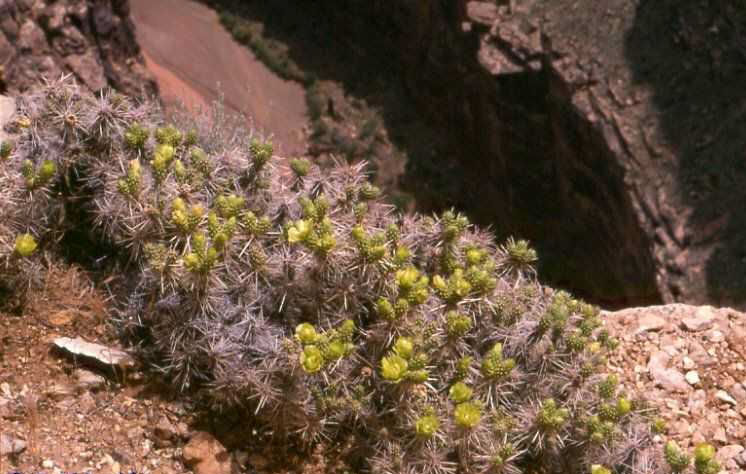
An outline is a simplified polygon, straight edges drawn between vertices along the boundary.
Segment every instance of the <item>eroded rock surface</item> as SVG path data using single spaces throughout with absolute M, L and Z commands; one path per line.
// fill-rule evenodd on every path
M 146 69 L 133 33 L 133 25 L 129 16 L 129 0 L 103 0 L 92 2 L 81 0 L 0 0 L 0 82 L 0 93 L 13 95 L 36 86 L 44 77 L 56 79 L 65 74 L 73 74 L 82 85 L 95 92 L 109 85 L 122 92 L 136 96 L 151 95 L 156 92 L 155 84 Z

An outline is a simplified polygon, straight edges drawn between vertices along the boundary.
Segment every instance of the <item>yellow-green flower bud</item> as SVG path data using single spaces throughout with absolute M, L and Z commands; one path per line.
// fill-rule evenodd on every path
M 454 411 L 454 420 L 457 425 L 463 428 L 470 429 L 478 425 L 481 419 L 481 410 L 480 406 L 472 402 L 466 402 L 458 405 Z
M 422 416 L 415 421 L 415 430 L 417 435 L 426 438 L 430 438 L 436 434 L 440 426 L 440 421 L 435 415 L 431 414 Z
M 404 337 L 399 337 L 396 342 L 393 349 L 394 353 L 399 356 L 405 359 L 410 359 L 413 353 L 414 345 L 411 339 Z
M 323 365 L 324 360 L 321 352 L 319 348 L 313 345 L 309 345 L 304 347 L 303 351 L 300 356 L 300 363 L 306 373 L 315 373 L 319 371 Z
M 398 285 L 400 289 L 405 291 L 413 288 L 417 281 L 420 275 L 418 270 L 412 266 L 407 268 L 403 269 L 396 272 L 396 280 Z
M 601 465 L 591 465 L 591 474 L 612 474 L 610 470 Z
M 715 448 L 711 445 L 706 443 L 702 443 L 697 445 L 694 452 L 695 460 L 695 469 L 698 474 L 717 474 L 720 470 L 720 466 L 715 459 Z
M 311 229 L 310 224 L 305 220 L 297 220 L 288 230 L 288 242 L 292 244 L 292 243 L 296 243 L 301 242 L 307 239 L 310 233 Z
M 301 323 L 296 327 L 295 332 L 296 338 L 303 344 L 310 344 L 315 343 L 318 339 L 318 335 L 313 325 L 309 323 Z
M 20 256 L 25 258 L 31 256 L 35 252 L 37 248 L 37 244 L 33 236 L 29 233 L 20 235 L 16 238 L 14 251 Z
M 324 348 L 324 355 L 325 359 L 330 360 L 334 360 L 339 359 L 345 356 L 350 346 L 342 340 L 336 339 L 327 344 Z
M 408 368 L 408 364 L 406 360 L 398 355 L 393 354 L 382 358 L 381 363 L 381 374 L 384 379 L 394 382 L 399 382 L 405 377 Z
M 466 402 L 471 399 L 473 393 L 472 389 L 462 382 L 456 382 L 449 390 L 449 396 L 451 400 L 458 404 Z
M 628 398 L 620 397 L 617 402 L 616 410 L 617 412 L 617 416 L 621 417 L 629 414 L 632 410 L 632 403 Z
M 715 448 L 711 444 L 705 443 L 701 443 L 696 446 L 694 453 L 695 458 L 695 462 L 699 462 L 704 463 L 708 462 L 714 458 L 716 453 Z

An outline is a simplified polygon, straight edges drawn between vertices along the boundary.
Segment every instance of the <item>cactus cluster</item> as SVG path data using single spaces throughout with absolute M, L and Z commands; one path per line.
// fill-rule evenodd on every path
M 396 215 L 358 166 L 341 164 L 324 173 L 304 159 L 283 162 L 274 156 L 271 143 L 238 128 L 182 118 L 168 124 L 147 104 L 136 105 L 114 92 L 95 98 L 84 96 L 70 82 L 57 82 L 20 99 L 14 144 L 0 147 L 1 171 L 0 241 L 2 272 L 21 267 L 43 251 L 54 251 L 62 206 L 55 192 L 71 174 L 79 177 L 79 202 L 92 217 L 98 236 L 120 248 L 126 260 L 122 305 L 117 321 L 123 331 L 147 336 L 143 349 L 174 384 L 186 390 L 198 390 L 216 404 L 246 406 L 275 432 L 307 441 L 357 439 L 368 470 L 380 473 L 517 472 L 607 472 L 666 471 L 664 463 L 651 453 L 651 425 L 638 411 L 634 399 L 623 392 L 615 376 L 606 373 L 606 355 L 617 343 L 601 328 L 600 309 L 538 283 L 532 266 L 537 255 L 525 241 L 510 241 L 499 247 L 490 233 L 471 225 L 466 217 L 451 211 L 438 216 Z M 684 462 L 667 450 L 665 459 L 680 468 Z M 712 468 L 701 452 L 702 473 Z

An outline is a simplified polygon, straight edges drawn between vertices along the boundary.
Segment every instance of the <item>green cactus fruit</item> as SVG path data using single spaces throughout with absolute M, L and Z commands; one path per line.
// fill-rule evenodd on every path
M 257 139 L 252 139 L 249 145 L 249 150 L 252 159 L 257 170 L 261 170 L 271 159 L 274 151 L 272 143 L 267 141 L 264 142 Z
M 155 136 L 157 143 L 161 145 L 167 145 L 171 147 L 176 147 L 180 145 L 183 138 L 183 134 L 177 128 L 172 125 L 169 125 L 164 127 L 160 127 L 156 129 Z
M 45 160 L 40 167 L 38 173 L 38 180 L 42 186 L 49 182 L 53 178 L 56 173 L 57 169 L 56 165 L 53 161 L 49 160 Z
M 511 241 L 508 242 L 506 250 L 511 261 L 521 266 L 527 266 L 536 262 L 538 258 L 537 253 L 534 249 L 531 248 L 529 242 L 525 240 Z
M 380 297 L 376 303 L 376 311 L 378 315 L 384 319 L 391 321 L 395 320 L 397 316 L 393 306 L 390 301 L 383 297 Z
M 311 233 L 311 226 L 309 222 L 305 220 L 298 220 L 292 225 L 291 225 L 287 232 L 287 236 L 288 242 L 292 244 L 302 242 L 307 240 Z
M 406 374 L 406 379 L 411 382 L 418 384 L 423 383 L 427 381 L 429 377 L 429 372 L 425 369 L 418 369 L 416 370 L 408 370 Z
M 381 194 L 381 190 L 377 187 L 368 183 L 364 183 L 359 190 L 359 198 L 362 200 L 374 200 L 378 198 Z
M 511 373 L 516 364 L 514 359 L 503 359 L 501 343 L 496 343 L 485 356 L 482 362 L 481 369 L 482 374 L 487 378 L 498 380 L 505 377 Z
M 554 399 L 547 399 L 543 401 L 538 413 L 536 421 L 538 426 L 542 431 L 550 433 L 558 431 L 565 423 L 569 416 L 569 412 L 567 409 L 558 407 Z
M 599 383 L 598 388 L 598 394 L 602 399 L 607 400 L 613 397 L 616 391 L 618 384 L 618 377 L 614 374 L 609 374 L 603 381 Z
M 450 337 L 460 337 L 468 333 L 472 326 L 472 322 L 471 318 L 455 311 L 449 311 L 446 315 L 446 324 L 447 332 Z

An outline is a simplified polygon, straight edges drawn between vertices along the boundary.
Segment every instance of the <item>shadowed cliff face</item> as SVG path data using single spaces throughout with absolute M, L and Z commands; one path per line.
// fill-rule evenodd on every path
M 669 287 L 674 296 L 698 302 L 708 301 L 743 307 L 746 303 L 746 172 L 746 99 L 742 91 L 746 80 L 746 8 L 742 3 L 718 0 L 694 1 L 663 1 L 640 1 L 635 11 L 635 23 L 625 37 L 624 50 L 636 88 L 649 92 L 647 99 L 655 122 L 650 128 L 651 139 L 655 144 L 655 159 L 667 173 L 662 177 L 662 188 L 670 199 L 669 220 L 681 228 L 678 239 L 666 246 L 668 260 L 673 262 Z
M 495 2 L 489 1 L 310 1 L 305 3 L 213 0 L 264 22 L 265 34 L 288 44 L 290 57 L 306 71 L 343 82 L 350 92 L 368 98 L 385 96 L 381 91 L 402 90 L 399 101 L 378 100 L 389 129 L 396 130 L 398 109 L 410 107 L 433 134 L 433 153 L 426 156 L 401 140 L 408 153 L 406 183 L 415 192 L 420 210 L 439 210 L 453 205 L 468 212 L 476 222 L 492 225 L 500 238 L 510 234 L 531 239 L 539 250 L 543 278 L 608 306 L 677 301 L 743 306 L 746 302 L 746 212 L 745 107 L 741 91 L 746 75 L 746 8 L 725 0 L 687 1 L 568 0 Z
M 289 1 L 266 2 L 217 0 L 212 2 L 264 23 L 264 35 L 287 43 L 291 59 L 318 78 L 341 81 L 349 93 L 365 98 L 383 110 L 384 124 L 395 139 L 408 109 L 409 120 L 424 124 L 429 132 L 414 143 L 406 133 L 396 141 L 408 156 L 404 185 L 415 193 L 419 211 L 438 211 L 453 206 L 467 212 L 475 222 L 492 226 L 500 239 L 512 235 L 530 239 L 539 250 L 541 277 L 608 307 L 661 301 L 651 240 L 639 223 L 637 207 L 625 184 L 626 168 L 615 156 L 623 145 L 611 139 L 612 127 L 598 127 L 577 104 L 577 90 L 587 86 L 554 70 L 552 52 L 545 49 L 539 26 L 529 14 L 508 14 L 501 20 L 495 3 L 453 2 L 308 1 L 301 6 Z M 423 152 L 422 142 L 429 144 L 429 153 Z

